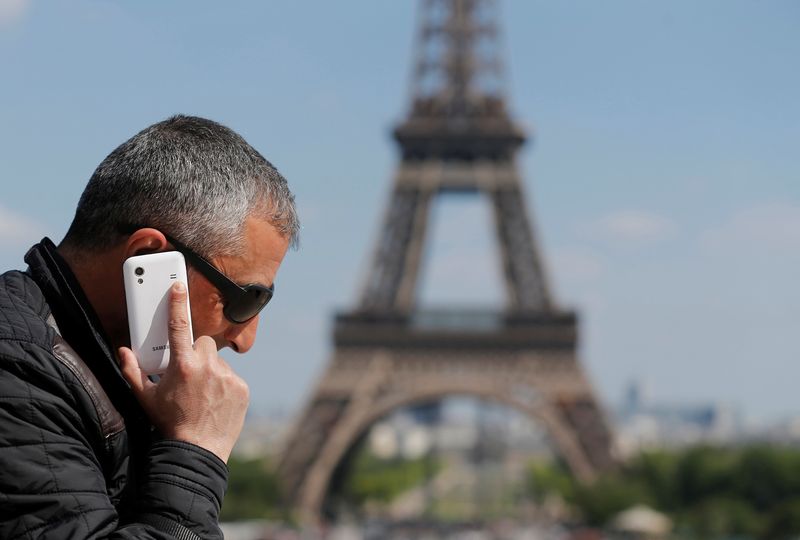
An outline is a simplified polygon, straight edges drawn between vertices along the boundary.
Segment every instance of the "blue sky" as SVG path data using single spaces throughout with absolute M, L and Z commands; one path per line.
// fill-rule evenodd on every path
M 758 3 L 747 0 L 648 2 L 615 0 L 611 2 L 507 0 L 501 9 L 511 108 L 533 137 L 520 156 L 528 202 L 557 299 L 581 313 L 581 356 L 603 399 L 612 404 L 632 378 L 647 380 L 658 400 L 684 403 L 713 401 L 738 405 L 748 414 L 770 419 L 799 412 L 800 242 L 800 77 L 796 66 L 800 53 L 800 4 L 789 0 Z M 66 230 L 84 184 L 104 155 L 141 128 L 177 112 L 207 116 L 238 130 L 286 175 L 297 197 L 304 225 L 301 249 L 287 257 L 255 348 L 243 358 L 230 358 L 250 383 L 254 411 L 297 410 L 328 359 L 331 313 L 353 304 L 373 246 L 397 157 L 387 131 L 406 111 L 417 5 L 393 0 L 349 0 L 345 2 L 127 2 L 107 0 L 0 0 L 0 268 L 19 267 L 26 247 L 45 234 L 58 241 Z M 420 294 L 422 303 L 499 303 L 502 297 L 485 201 L 478 198 L 445 199 L 435 210 L 430 250 Z

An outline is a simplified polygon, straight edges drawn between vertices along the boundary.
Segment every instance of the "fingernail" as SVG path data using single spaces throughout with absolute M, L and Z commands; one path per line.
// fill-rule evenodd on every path
M 186 289 L 184 284 L 182 282 L 178 281 L 174 284 L 174 290 L 179 293 L 183 293 Z

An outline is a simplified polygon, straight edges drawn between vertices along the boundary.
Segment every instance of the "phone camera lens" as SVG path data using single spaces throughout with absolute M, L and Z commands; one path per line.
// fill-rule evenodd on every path
M 143 279 L 139 278 L 138 281 L 139 284 L 142 284 L 143 283 Z
M 138 276 L 140 276 L 144 274 L 144 269 L 141 267 L 137 267 L 135 270 L 135 274 Z

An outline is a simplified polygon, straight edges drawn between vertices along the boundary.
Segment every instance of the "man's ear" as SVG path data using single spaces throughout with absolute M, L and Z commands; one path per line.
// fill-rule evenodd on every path
M 142 228 L 137 230 L 129 236 L 126 242 L 124 258 L 126 259 L 133 256 L 166 251 L 170 245 L 163 233 L 156 229 L 152 228 Z

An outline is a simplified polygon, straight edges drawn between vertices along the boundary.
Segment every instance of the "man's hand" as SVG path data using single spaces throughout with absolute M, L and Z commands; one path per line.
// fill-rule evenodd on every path
M 246 384 L 218 354 L 215 341 L 207 336 L 201 336 L 192 344 L 189 335 L 189 318 L 186 308 L 186 287 L 181 283 L 175 283 L 169 292 L 169 328 L 170 360 L 167 369 L 157 384 L 152 382 L 141 371 L 136 358 L 131 349 L 124 347 L 119 349 L 122 373 L 131 385 L 135 395 L 152 422 L 165 437 L 192 443 L 211 451 L 227 463 L 231 450 L 241 431 L 249 400 L 249 390 Z

